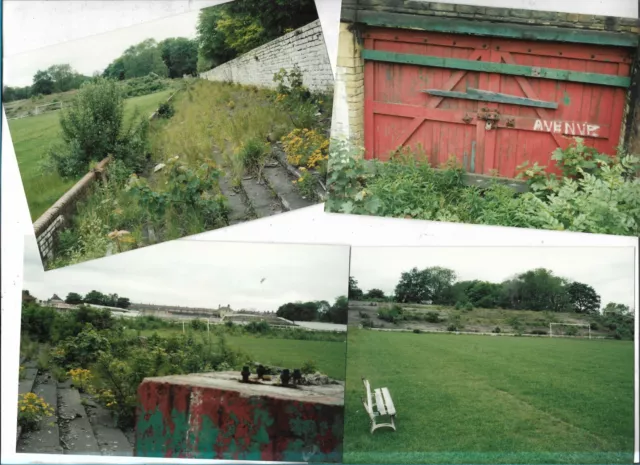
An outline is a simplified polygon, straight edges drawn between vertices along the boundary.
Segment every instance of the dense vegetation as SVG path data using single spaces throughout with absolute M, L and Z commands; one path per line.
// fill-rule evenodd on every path
M 98 401 L 114 412 L 122 426 L 131 426 L 135 412 L 137 387 L 145 377 L 213 371 L 238 370 L 244 365 L 256 362 L 267 364 L 287 363 L 311 370 L 316 368 L 338 378 L 344 376 L 344 333 L 307 331 L 299 329 L 274 329 L 266 321 L 254 322 L 247 325 L 236 325 L 230 322 L 207 329 L 206 321 L 191 320 L 186 331 L 182 332 L 182 323 L 150 317 L 115 319 L 108 310 L 95 309 L 84 306 L 63 313 L 31 302 L 25 302 L 22 309 L 21 338 L 21 355 L 28 359 L 38 359 L 39 369 L 48 371 L 61 381 L 71 376 L 77 386 L 94 395 Z M 288 356 L 283 349 L 287 344 L 295 350 Z
M 347 324 L 348 302 L 348 298 L 343 296 L 338 298 L 332 306 L 327 301 L 311 302 L 303 302 L 287 303 L 279 307 L 276 313 L 277 316 L 293 321 L 316 321 L 333 323 L 338 324 Z
M 355 150 L 343 141 L 332 142 L 329 184 L 330 197 L 326 205 L 328 211 L 346 213 L 468 223 L 634 236 L 640 235 L 640 161 L 638 156 L 620 153 L 613 157 L 600 154 L 585 145 L 581 138 L 576 138 L 566 150 L 557 149 L 551 157 L 562 172 L 562 177 L 544 172 L 545 167 L 521 165 L 518 176 L 527 182 L 530 190 L 522 195 L 497 181 L 486 188 L 465 185 L 464 172 L 455 157 L 439 169 L 433 169 L 424 153 L 413 153 L 409 148 L 392 156 L 389 162 L 364 162 L 361 150 Z
M 454 270 L 436 266 L 420 270 L 416 268 L 402 273 L 393 294 L 386 296 L 375 288 L 373 298 L 370 292 L 364 293 L 358 286 L 357 279 L 350 277 L 349 298 L 353 300 L 367 300 L 394 303 L 380 308 L 377 315 L 379 319 L 395 324 L 405 321 L 417 320 L 438 323 L 447 322 L 450 332 L 462 329 L 462 314 L 477 309 L 500 309 L 515 312 L 509 323 L 516 331 L 524 330 L 524 323 L 518 319 L 515 311 L 524 310 L 538 312 L 546 316 L 533 325 L 546 327 L 550 322 L 560 322 L 552 315 L 559 313 L 583 315 L 590 323 L 593 330 L 599 328 L 613 332 L 614 337 L 621 339 L 632 339 L 634 334 L 633 317 L 634 312 L 627 305 L 611 302 L 601 308 L 601 298 L 590 285 L 562 278 L 545 269 L 528 270 L 500 283 L 495 283 L 479 280 L 457 281 Z M 405 311 L 403 305 L 423 303 L 455 309 L 445 319 L 438 311 L 421 312 Z M 373 322 L 368 318 L 365 326 L 373 327 Z M 567 334 L 577 331 L 569 327 Z
M 118 294 L 104 294 L 93 289 L 91 292 L 87 293 L 84 297 L 77 293 L 73 292 L 69 293 L 65 299 L 65 303 L 76 305 L 85 303 L 90 304 L 121 308 L 125 309 L 129 307 L 131 303 L 129 298 L 118 296 Z

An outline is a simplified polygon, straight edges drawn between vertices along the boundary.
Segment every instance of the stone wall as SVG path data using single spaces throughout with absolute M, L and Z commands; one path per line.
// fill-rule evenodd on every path
M 331 384 L 314 386 L 286 387 L 276 385 L 275 375 L 271 381 L 243 383 L 239 372 L 216 372 L 198 374 L 147 378 L 139 386 L 135 433 L 135 457 L 181 458 L 336 463 L 340 463 L 342 458 L 344 407 L 344 384 Z
M 273 76 L 281 69 L 292 70 L 296 64 L 302 71 L 304 85 L 313 90 L 324 91 L 333 89 L 334 79 L 325 43 L 320 21 L 317 20 L 311 23 L 257 48 L 237 58 L 206 72 L 200 74 L 201 78 L 214 81 L 231 82 L 246 85 L 252 85 L 269 88 L 275 88 L 276 84 L 273 80 Z
M 342 0 L 342 6 L 334 102 L 334 117 L 332 129 L 332 137 L 345 138 L 361 148 L 364 144 L 364 61 L 361 56 L 362 44 L 362 25 L 358 22 L 363 16 L 377 13 L 397 15 L 401 17 L 454 18 L 493 23 L 506 23 L 530 27 L 533 38 L 537 28 L 559 28 L 577 30 L 592 30 L 611 35 L 630 35 L 640 33 L 640 20 L 636 18 L 623 18 L 585 14 L 566 13 L 508 8 L 489 7 L 409 0 Z M 634 82 L 628 94 L 623 127 L 621 136 L 629 150 L 640 153 L 640 105 L 637 104 L 640 93 L 637 65 L 633 76 Z

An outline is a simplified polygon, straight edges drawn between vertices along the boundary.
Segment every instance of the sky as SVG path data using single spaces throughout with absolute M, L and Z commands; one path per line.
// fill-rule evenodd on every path
M 4 1 L 3 24 L 3 85 L 24 86 L 32 84 L 33 74 L 54 64 L 70 64 L 76 71 L 89 76 L 95 71 L 102 71 L 128 47 L 149 38 L 159 41 L 171 37 L 195 38 L 197 20 L 200 8 L 221 3 L 221 0 L 106 1 L 37 1 L 10 0 Z M 71 15 L 75 20 L 70 24 L 65 22 Z M 116 23 L 122 27 L 111 30 Z
M 84 295 L 93 290 L 108 294 L 115 293 L 137 303 L 212 308 L 229 305 L 234 309 L 251 309 L 259 311 L 276 311 L 278 307 L 288 302 L 325 300 L 333 303 L 337 297 L 348 294 L 349 246 L 339 246 L 214 242 L 177 240 L 55 270 L 44 272 L 34 236 L 25 236 L 24 282 L 23 287 L 40 300 L 49 299 L 54 293 L 64 299 L 70 291 Z
M 636 309 L 634 288 L 635 282 L 635 256 L 633 248 L 621 247 L 545 247 L 352 247 L 351 252 L 351 276 L 355 277 L 360 288 L 364 291 L 374 288 L 382 289 L 386 293 L 392 293 L 402 273 L 414 267 L 421 269 L 434 266 L 446 267 L 455 271 L 459 280 L 483 280 L 493 282 L 501 282 L 517 274 L 536 268 L 546 268 L 552 270 L 555 275 L 591 285 L 601 297 L 602 306 L 610 302 L 622 303 Z

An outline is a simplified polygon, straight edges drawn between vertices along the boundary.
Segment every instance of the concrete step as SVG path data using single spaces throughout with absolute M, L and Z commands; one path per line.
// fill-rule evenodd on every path
M 230 210 L 228 215 L 229 225 L 239 224 L 251 218 L 251 216 L 244 202 L 240 193 L 236 193 L 232 187 L 230 178 L 225 175 L 220 178 L 219 182 L 219 186 L 223 195 L 226 197 L 228 206 Z
M 130 441 L 123 432 L 117 427 L 116 422 L 112 415 L 108 410 L 96 403 L 86 395 L 82 395 L 85 402 L 85 408 L 94 431 L 102 454 L 106 456 L 133 456 L 133 447 Z
M 25 394 L 32 391 L 34 387 L 35 380 L 37 376 L 38 372 L 38 368 L 25 368 L 25 378 L 19 381 L 19 394 Z
M 60 444 L 60 433 L 55 412 L 53 416 L 45 418 L 40 422 L 39 429 L 28 432 L 24 432 L 18 442 L 16 450 L 19 453 L 63 454 L 63 450 Z M 33 392 L 39 396 L 57 412 L 57 389 L 56 382 L 45 374 L 37 376 Z
M 102 455 L 90 422 L 82 402 L 79 391 L 74 388 L 63 388 L 58 389 L 58 415 L 62 439 L 62 443 L 65 447 L 65 454 L 98 455 Z
M 293 183 L 294 178 L 290 175 L 284 167 L 278 165 L 273 167 L 268 167 L 264 169 L 263 174 L 273 191 L 275 192 L 286 211 L 307 207 L 312 205 L 316 202 L 303 198 Z
M 258 183 L 257 179 L 254 177 L 250 179 L 242 179 L 242 187 L 246 196 L 247 201 L 257 218 L 267 217 L 281 213 L 284 211 L 282 206 L 268 186 L 264 182 Z

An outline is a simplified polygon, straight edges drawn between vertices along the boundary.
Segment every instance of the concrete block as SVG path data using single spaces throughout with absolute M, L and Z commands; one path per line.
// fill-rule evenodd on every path
M 339 463 L 342 459 L 344 408 L 344 385 L 302 386 L 294 389 L 275 385 L 273 381 L 260 384 L 242 384 L 239 372 L 217 372 L 204 374 L 162 377 L 145 379 L 139 386 L 135 441 L 135 456 L 181 458 Z

